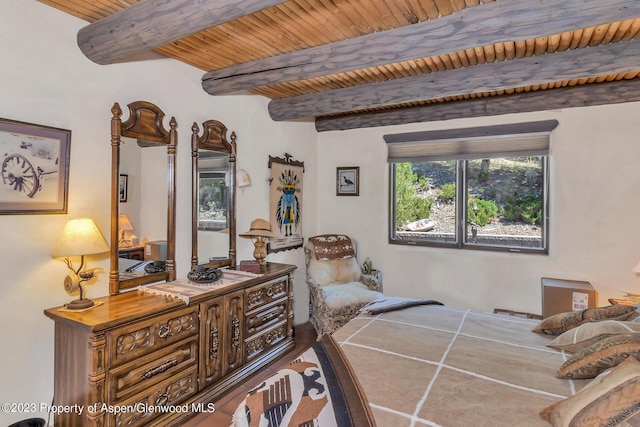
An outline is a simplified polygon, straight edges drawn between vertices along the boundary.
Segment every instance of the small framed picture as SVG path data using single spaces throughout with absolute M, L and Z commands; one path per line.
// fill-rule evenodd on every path
M 336 190 L 337 196 L 359 196 L 359 167 L 337 167 Z
M 126 174 L 120 174 L 119 177 L 119 201 L 122 202 L 127 202 L 128 192 L 128 175 Z

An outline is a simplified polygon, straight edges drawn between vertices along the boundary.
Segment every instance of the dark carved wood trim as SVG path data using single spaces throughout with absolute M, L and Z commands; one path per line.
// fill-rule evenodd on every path
M 144 101 L 137 101 L 128 104 L 130 115 L 126 121 L 121 121 L 122 111 L 117 101 L 112 107 L 111 130 L 112 163 L 111 188 L 111 237 L 109 287 L 110 294 L 114 295 L 123 290 L 138 286 L 163 280 L 175 280 L 175 239 L 176 183 L 175 179 L 177 136 L 177 122 L 173 116 L 170 120 L 170 130 L 168 131 L 163 127 L 164 112 L 154 104 Z M 118 250 L 119 182 L 120 146 L 123 137 L 137 138 L 140 146 L 166 145 L 168 162 L 167 179 L 168 202 L 167 211 L 167 249 L 166 272 L 150 274 L 132 279 L 121 280 L 119 274 Z
M 79 30 L 77 37 L 78 46 L 87 57 L 96 63 L 103 65 L 140 59 L 140 55 L 147 56 L 150 50 L 206 29 L 259 11 L 283 2 L 283 0 L 221 0 L 202 2 L 195 2 L 191 0 L 150 0 L 137 3 L 91 24 Z
M 308 79 L 314 77 L 448 53 L 494 43 L 523 40 L 632 18 L 640 15 L 640 2 L 632 0 L 568 0 L 553 3 L 516 0 L 500 0 L 500 1 L 467 8 L 448 16 L 390 30 L 240 64 L 206 73 L 202 78 L 204 91 L 212 95 L 219 95 L 253 87 L 290 81 Z
M 121 136 L 136 138 L 141 140 L 159 143 L 168 145 L 170 142 L 170 133 L 164 128 L 163 121 L 165 114 L 162 110 L 155 105 L 151 103 L 143 101 L 137 101 L 129 104 L 128 107 L 130 115 L 128 119 L 122 123 L 121 130 Z
M 230 142 L 227 136 L 228 129 L 222 122 L 215 120 L 203 121 L 203 133 L 200 137 L 198 124 L 194 122 L 192 126 L 192 247 L 191 268 L 195 269 L 199 262 L 198 254 L 198 166 L 199 150 L 210 150 L 229 154 L 229 201 L 230 205 L 228 210 L 229 224 L 229 259 L 202 263 L 207 266 L 216 268 L 226 266 L 235 268 L 236 262 L 236 182 L 237 148 L 236 135 L 233 131 L 230 136 Z
M 203 135 L 197 138 L 195 142 L 196 148 L 227 153 L 231 154 L 235 151 L 227 138 L 228 129 L 222 122 L 215 120 L 208 120 L 203 123 Z M 195 122 L 192 129 L 197 128 L 197 124 Z
M 269 104 L 269 111 L 273 120 L 289 120 L 393 105 L 466 94 L 480 93 L 523 86 L 543 84 L 558 81 L 637 71 L 640 54 L 640 40 L 623 42 L 518 59 L 392 80 L 384 82 L 326 91 L 272 100 Z
M 399 109 L 316 119 L 316 128 L 318 132 L 385 126 L 465 118 L 489 116 L 567 108 L 640 101 L 640 78 L 613 82 L 601 83 L 515 94 L 496 97 L 482 98 Z
M 291 159 L 293 156 L 287 153 L 284 154 L 285 158 L 277 157 L 269 155 L 268 165 L 269 169 L 273 163 L 278 163 L 302 167 L 304 173 L 304 163 L 303 161 L 293 160 Z

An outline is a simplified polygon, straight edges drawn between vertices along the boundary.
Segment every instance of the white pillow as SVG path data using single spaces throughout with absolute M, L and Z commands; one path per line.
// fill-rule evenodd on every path
M 307 271 L 310 277 L 316 281 L 322 286 L 336 284 L 342 284 L 350 282 L 358 282 L 361 276 L 361 269 L 355 257 L 349 257 L 351 258 L 332 260 L 320 260 L 312 259 L 309 264 Z

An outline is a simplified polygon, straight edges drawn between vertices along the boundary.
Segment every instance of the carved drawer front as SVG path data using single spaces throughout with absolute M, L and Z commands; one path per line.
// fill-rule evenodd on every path
M 200 383 L 199 385 L 201 389 L 218 380 L 224 376 L 223 366 L 224 354 L 224 347 L 223 343 L 225 338 L 224 327 L 224 298 L 220 297 L 201 305 L 201 327 L 200 378 Z
M 127 326 L 108 332 L 108 339 L 109 353 L 114 366 L 145 355 L 155 350 L 197 334 L 198 330 L 198 306 L 192 306 L 144 321 L 138 322 L 134 325 Z
M 247 361 L 249 361 L 266 353 L 286 340 L 289 336 L 290 327 L 288 321 L 284 321 L 269 329 L 252 337 L 245 340 L 245 357 Z
M 289 312 L 289 300 L 285 298 L 275 303 L 261 308 L 254 312 L 246 314 L 245 323 L 245 336 L 249 337 L 254 334 L 262 331 L 277 323 L 286 319 Z
M 187 340 L 174 344 L 108 371 L 108 383 L 111 387 L 109 401 L 117 401 L 139 392 L 171 376 L 180 372 L 196 363 L 198 355 L 197 336 Z
M 289 291 L 289 284 L 288 275 L 247 289 L 245 292 L 245 310 L 249 311 L 277 300 L 288 295 Z
M 180 411 L 190 410 L 190 404 L 187 409 L 180 403 L 196 392 L 197 386 L 197 366 L 193 366 L 154 386 L 147 388 L 142 392 L 132 397 L 113 405 L 111 410 L 105 407 L 105 412 L 109 410 L 109 426 L 124 427 L 138 427 L 147 426 L 155 418 L 161 415 L 171 414 Z
M 226 318 L 225 333 L 225 349 L 224 372 L 229 373 L 242 366 L 244 362 L 242 345 L 244 333 L 243 320 L 243 295 L 241 291 L 226 296 L 225 301 Z

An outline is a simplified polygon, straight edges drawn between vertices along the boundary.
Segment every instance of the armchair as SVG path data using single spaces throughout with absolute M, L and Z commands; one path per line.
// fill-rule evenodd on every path
M 355 243 L 346 235 L 326 234 L 309 238 L 305 247 L 306 281 L 310 291 L 311 307 L 311 322 L 316 330 L 319 338 L 326 334 L 331 334 L 357 315 L 359 309 L 368 303 L 383 296 L 380 281 L 369 278 L 363 278 L 362 272 L 356 258 Z

